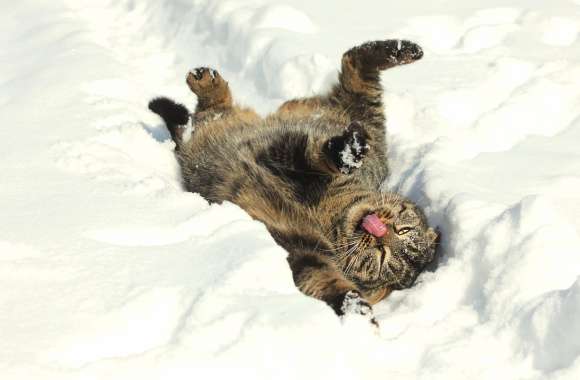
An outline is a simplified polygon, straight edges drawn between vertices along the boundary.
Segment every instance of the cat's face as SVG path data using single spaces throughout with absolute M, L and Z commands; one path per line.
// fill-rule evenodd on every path
M 360 201 L 350 207 L 337 230 L 338 234 L 338 247 L 336 258 L 337 263 L 347 277 L 353 281 L 361 288 L 370 290 L 385 287 L 392 289 L 401 289 L 411 286 L 425 265 L 433 260 L 438 235 L 433 229 L 428 227 L 424 214 L 412 203 L 406 199 L 396 194 L 376 194 Z M 382 222 L 381 233 L 370 233 L 363 225 L 363 219 L 369 215 L 376 215 L 378 219 L 373 217 L 375 221 Z

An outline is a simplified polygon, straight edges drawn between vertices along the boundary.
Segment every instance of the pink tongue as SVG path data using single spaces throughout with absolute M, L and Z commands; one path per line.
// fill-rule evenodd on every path
M 371 214 L 364 217 L 362 221 L 362 227 L 368 232 L 376 237 L 380 237 L 384 236 L 387 232 L 387 228 L 383 222 L 379 218 L 376 214 Z

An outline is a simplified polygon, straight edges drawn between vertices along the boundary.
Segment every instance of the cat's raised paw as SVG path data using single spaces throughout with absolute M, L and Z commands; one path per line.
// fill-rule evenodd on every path
M 374 41 L 365 43 L 352 49 L 346 53 L 354 60 L 367 69 L 375 68 L 381 70 L 404 64 L 408 64 L 420 59 L 423 57 L 423 50 L 419 45 L 413 42 L 406 40 L 393 39 L 393 40 Z
M 201 97 L 204 97 L 211 93 L 215 92 L 216 89 L 227 88 L 227 83 L 221 76 L 217 70 L 206 67 L 199 67 L 189 71 L 186 77 L 186 82 L 192 92 Z

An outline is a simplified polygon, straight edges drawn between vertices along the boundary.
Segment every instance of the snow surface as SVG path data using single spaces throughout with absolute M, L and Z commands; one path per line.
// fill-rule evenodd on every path
M 370 0 L 363 3 L 295 0 L 55 1 L 22 1 L 1 3 L 0 131 L 0 378 L 4 379 L 167 379 L 236 378 L 268 379 L 496 379 L 580 379 L 580 41 L 580 0 L 453 0 L 389 2 Z M 419 42 L 426 52 L 423 61 L 385 73 L 391 179 L 384 185 L 419 202 L 444 235 L 438 269 L 423 274 L 415 288 L 395 293 L 374 308 L 381 329 L 377 335 L 367 323 L 347 320 L 343 325 L 328 307 L 296 291 L 282 250 L 261 225 L 233 204 L 210 205 L 198 195 L 182 191 L 168 132 L 145 105 L 152 96 L 165 95 L 194 108 L 194 98 L 183 81 L 189 67 L 213 66 L 229 81 L 237 100 L 266 114 L 288 98 L 316 93 L 333 83 L 342 52 L 365 40 L 401 37 Z
M 361 167 L 363 163 L 363 158 L 361 154 L 364 149 L 368 149 L 367 145 L 361 145 L 360 140 L 359 142 L 358 132 L 352 132 L 352 141 L 350 138 L 346 141 L 352 142 L 352 146 L 350 143 L 345 143 L 343 148 L 339 153 L 339 155 L 341 162 L 340 172 L 347 174 L 350 173 L 352 169 Z

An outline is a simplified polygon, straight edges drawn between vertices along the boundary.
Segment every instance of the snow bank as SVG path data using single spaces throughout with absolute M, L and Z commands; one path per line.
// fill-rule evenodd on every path
M 7 32 L 0 37 L 4 48 L 0 62 L 0 107 L 5 128 L 1 129 L 0 234 L 0 374 L 8 379 L 238 378 L 442 378 L 542 378 L 577 379 L 580 375 L 580 197 L 576 191 L 580 185 L 580 49 L 578 43 L 579 1 L 514 0 L 509 2 L 475 0 L 427 3 L 413 0 L 399 5 L 370 0 L 359 8 L 327 0 L 314 3 L 300 0 L 183 0 L 171 2 L 146 1 L 14 3 L 0 17 Z M 341 324 L 328 307 L 297 292 L 283 252 L 260 225 L 233 204 L 209 205 L 199 196 L 182 190 L 168 132 L 145 105 L 153 95 L 169 95 L 193 109 L 194 98 L 183 83 L 188 68 L 204 65 L 214 66 L 229 81 L 236 98 L 266 114 L 282 101 L 323 91 L 334 81 L 342 51 L 365 40 L 390 37 L 414 39 L 427 51 L 422 62 L 385 73 L 391 175 L 385 186 L 418 201 L 444 235 L 438 265 L 422 275 L 415 288 L 395 293 L 375 307 L 380 332 L 355 318 Z

